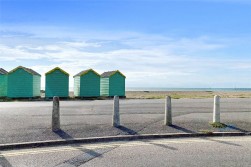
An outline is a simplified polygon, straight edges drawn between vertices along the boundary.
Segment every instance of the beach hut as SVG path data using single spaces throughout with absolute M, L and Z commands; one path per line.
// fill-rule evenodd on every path
M 8 87 L 7 96 L 11 98 L 27 98 L 38 97 L 40 96 L 41 80 L 41 75 L 31 69 L 25 67 L 19 66 L 18 67 L 14 69 L 8 73 Z
M 54 96 L 63 97 L 68 97 L 69 95 L 69 74 L 60 68 L 58 67 L 55 68 L 49 71 L 45 74 L 45 97 L 46 97 L 50 98 Z
M 7 76 L 8 72 L 2 68 L 0 68 L 0 97 L 6 97 L 7 95 Z
M 125 96 L 125 79 L 126 77 L 121 72 L 117 70 L 118 71 L 111 71 L 105 72 L 102 74 L 101 75 L 101 96 L 116 96 L 114 95 L 121 96 Z
M 100 96 L 100 75 L 92 69 L 90 69 L 82 71 L 74 76 L 74 95 L 77 97 L 96 97 Z

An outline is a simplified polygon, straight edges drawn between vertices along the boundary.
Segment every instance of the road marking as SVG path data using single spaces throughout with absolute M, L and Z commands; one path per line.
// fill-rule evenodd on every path
M 166 139 L 156 140 L 134 141 L 130 142 L 114 142 L 107 144 L 94 144 L 86 145 L 72 146 L 68 146 L 56 148 L 54 148 L 56 147 L 43 149 L 44 148 L 36 148 L 32 150 L 31 149 L 23 150 L 5 151 L 1 153 L 0 152 L 0 157 L 9 157 L 13 156 L 32 155 L 38 154 L 53 153 L 57 152 L 74 151 L 85 151 L 106 148 L 125 147 L 146 146 L 150 146 L 156 144 L 168 145 L 169 144 L 179 144 L 196 143 L 200 143 L 219 142 L 223 141 L 228 142 L 239 142 L 237 141 L 251 142 L 251 137 L 245 137 L 243 138 L 210 138 L 190 139 L 182 139 L 176 140 L 172 139 L 170 140 Z

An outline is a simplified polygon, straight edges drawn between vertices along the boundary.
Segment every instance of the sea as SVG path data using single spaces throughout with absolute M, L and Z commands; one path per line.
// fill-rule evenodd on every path
M 165 88 L 149 87 L 143 87 L 145 88 L 141 87 L 142 88 L 138 87 L 128 87 L 127 86 L 126 91 L 213 91 L 218 92 L 216 91 L 223 92 L 246 92 L 251 91 L 251 88 Z
M 167 88 L 151 87 L 126 87 L 126 91 L 204 91 L 225 92 L 223 91 L 228 92 L 248 92 L 250 91 L 251 93 L 251 88 Z M 70 91 L 73 91 L 74 89 L 73 87 L 69 87 Z M 42 90 L 45 90 L 44 86 L 43 88 L 42 86 Z

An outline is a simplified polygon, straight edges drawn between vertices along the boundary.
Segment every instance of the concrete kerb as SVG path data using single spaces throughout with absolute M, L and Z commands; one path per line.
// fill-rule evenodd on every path
M 123 141 L 141 140 L 148 139 L 162 139 L 167 138 L 165 139 L 172 138 L 176 138 L 197 137 L 216 137 L 237 136 L 251 136 L 251 132 L 243 133 L 245 132 L 214 132 L 212 133 L 178 133 L 158 134 L 151 134 L 133 135 L 129 135 L 109 136 L 99 137 L 83 138 L 79 138 L 63 140 L 50 140 L 44 141 L 30 142 L 18 143 L 4 144 L 0 144 L 0 151 L 3 150 L 19 149 L 30 148 L 44 147 L 65 145 L 70 144 L 78 144 L 80 143 L 85 144 L 106 142 Z

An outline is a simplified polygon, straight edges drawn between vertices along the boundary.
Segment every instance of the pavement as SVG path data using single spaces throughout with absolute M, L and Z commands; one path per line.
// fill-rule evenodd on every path
M 251 158 L 251 136 L 242 136 L 240 137 L 205 137 L 187 138 L 155 139 L 153 140 L 149 139 L 129 141 L 104 142 L 84 144 L 69 144 L 61 146 L 54 146 L 38 148 L 33 148 L 17 149 L 0 151 L 0 166 L 7 167 L 58 167 L 111 167 L 109 166 L 116 167 L 140 167 L 138 166 L 147 167 L 171 166 L 188 167 L 199 167 L 204 166 L 208 167 L 223 166 L 232 166 L 251 167 Z
M 119 140 L 126 139 L 130 140 L 147 136 L 147 138 L 156 138 L 156 136 L 169 137 L 185 137 L 197 135 L 205 136 L 206 135 L 250 135 L 251 129 L 251 98 L 232 98 L 230 99 L 221 99 L 221 122 L 228 126 L 225 128 L 214 128 L 208 122 L 212 122 L 213 114 L 213 99 L 172 99 L 173 121 L 173 126 L 164 126 L 164 111 L 165 101 L 160 99 L 156 100 L 128 100 L 126 99 L 120 100 L 121 126 L 117 128 L 112 127 L 112 120 L 113 100 L 98 100 L 60 101 L 61 130 L 56 132 L 51 132 L 51 123 L 52 101 L 26 102 L 0 102 L 0 148 L 14 148 L 26 143 L 33 143 L 33 147 L 38 143 L 46 143 L 50 142 L 56 144 L 55 141 L 59 144 L 66 141 L 92 142 L 110 140 Z

